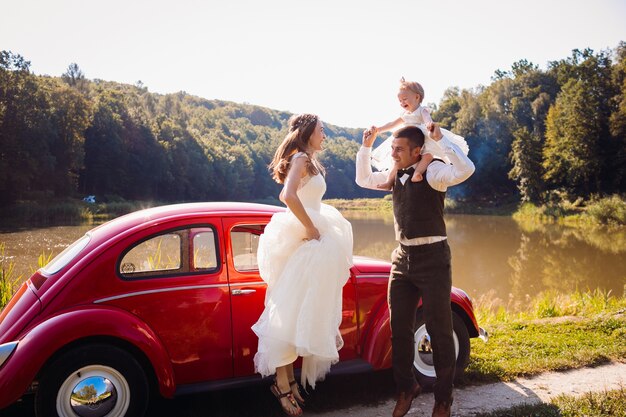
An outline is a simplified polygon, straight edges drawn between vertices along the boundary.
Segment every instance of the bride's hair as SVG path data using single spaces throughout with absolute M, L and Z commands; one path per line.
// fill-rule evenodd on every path
M 422 86 L 418 82 L 412 81 L 406 81 L 404 77 L 402 77 L 400 81 L 400 90 L 408 90 L 420 96 L 420 103 L 423 101 L 424 97 L 424 90 Z
M 305 152 L 308 156 L 307 171 L 311 176 L 316 175 L 321 172 L 324 173 L 324 169 L 311 153 L 307 152 L 309 140 L 315 129 L 319 120 L 318 116 L 311 114 L 301 114 L 299 115 L 293 115 L 288 122 L 288 133 L 279 146 L 275 153 L 272 161 L 269 166 L 274 180 L 279 184 L 283 184 L 289 169 L 292 156 L 299 152 Z

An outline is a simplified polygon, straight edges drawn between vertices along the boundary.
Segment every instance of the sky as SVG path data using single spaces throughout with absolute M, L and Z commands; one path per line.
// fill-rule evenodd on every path
M 258 105 L 282 111 L 315 113 L 328 123 L 346 127 L 381 125 L 398 117 L 402 111 L 396 97 L 400 77 L 420 82 L 425 90 L 425 103 L 439 103 L 447 87 L 470 89 L 489 84 L 496 69 L 509 70 L 514 62 L 525 59 L 546 70 L 548 62 L 569 58 L 573 49 L 610 50 L 626 39 L 626 0 L 616 0 L 235 0 L 0 0 L 0 48 L 22 56 L 31 63 L 31 71 L 40 75 L 61 76 L 71 63 L 77 63 L 87 78 L 134 84 L 140 81 L 152 92 L 164 94 L 181 91 L 208 99 L 217 99 Z

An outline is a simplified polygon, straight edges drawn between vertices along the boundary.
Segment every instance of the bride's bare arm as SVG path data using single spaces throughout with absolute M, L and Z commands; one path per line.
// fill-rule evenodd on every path
M 303 157 L 293 159 L 284 183 L 284 187 L 280 195 L 281 200 L 285 203 L 290 210 L 303 225 L 306 231 L 306 239 L 320 239 L 320 233 L 313 223 L 311 219 L 308 215 L 297 194 L 297 191 L 301 180 L 306 174 L 306 165 L 309 158 Z

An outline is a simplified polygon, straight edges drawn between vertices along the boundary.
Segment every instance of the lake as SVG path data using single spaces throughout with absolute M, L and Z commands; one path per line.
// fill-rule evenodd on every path
M 522 308 L 526 300 L 547 289 L 567 293 L 577 290 L 599 289 L 623 296 L 626 281 L 626 230 L 609 231 L 602 229 L 587 231 L 555 225 L 521 225 L 508 216 L 447 215 L 446 221 L 452 254 L 453 284 L 463 289 L 473 298 L 487 297 L 493 303 L 511 308 Z M 0 233 L 0 243 L 5 243 L 5 262 L 14 262 L 17 276 L 28 277 L 36 266 L 39 255 L 43 253 L 55 255 L 94 226 L 83 225 L 79 226 L 61 226 Z M 353 225 L 355 254 L 388 260 L 395 245 L 392 214 L 345 212 L 345 216 Z

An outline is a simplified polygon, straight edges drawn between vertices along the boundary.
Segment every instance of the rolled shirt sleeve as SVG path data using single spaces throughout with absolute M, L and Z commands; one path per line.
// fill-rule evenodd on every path
M 444 155 L 450 160 L 450 165 L 440 161 L 434 161 L 428 166 L 426 178 L 432 188 L 439 191 L 444 192 L 451 186 L 456 185 L 464 181 L 474 173 L 475 167 L 472 161 L 463 152 L 458 146 L 450 141 L 444 136 L 440 141 L 433 141 L 441 150 L 440 154 Z M 358 171 L 358 158 L 357 160 L 357 173 Z
M 377 185 L 386 182 L 388 173 L 387 171 L 377 172 L 373 172 L 372 170 L 370 161 L 372 148 L 362 146 L 357 153 L 356 160 L 356 182 L 360 187 L 378 190 Z

